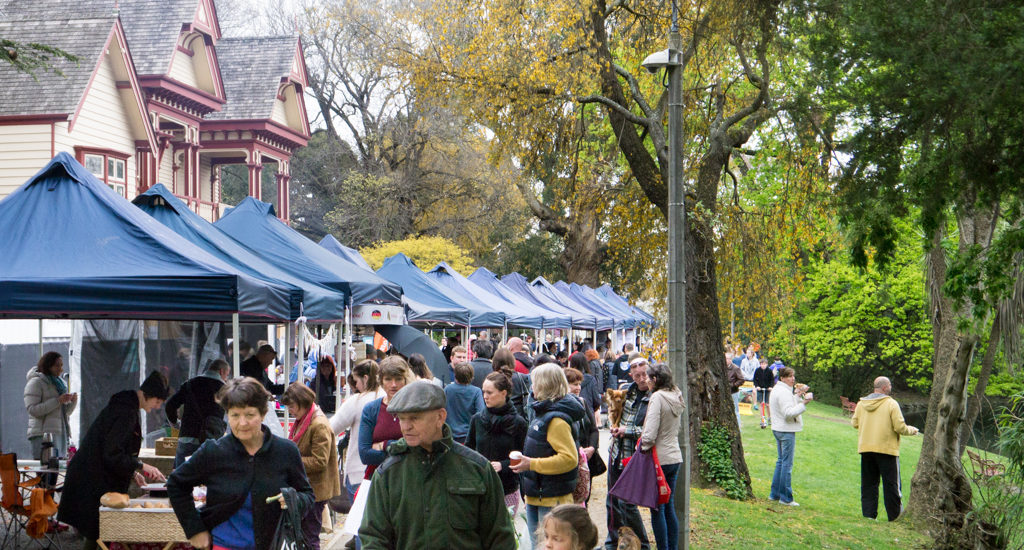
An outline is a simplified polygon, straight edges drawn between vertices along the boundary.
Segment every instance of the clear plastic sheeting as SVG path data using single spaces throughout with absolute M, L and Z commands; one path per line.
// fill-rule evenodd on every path
M 72 363 L 71 390 L 79 392 L 79 405 L 71 419 L 73 439 L 77 442 L 107 404 L 111 396 L 120 391 L 138 389 L 142 381 L 153 371 L 159 371 L 167 376 L 172 393 L 193 375 L 203 372 L 212 360 L 226 356 L 225 328 L 218 323 L 93 320 L 76 321 L 75 329 L 78 333 L 73 340 L 72 351 L 78 359 Z M 156 438 L 163 436 L 169 424 L 162 408 L 145 415 L 143 429 L 147 435 L 144 446 L 151 447 Z

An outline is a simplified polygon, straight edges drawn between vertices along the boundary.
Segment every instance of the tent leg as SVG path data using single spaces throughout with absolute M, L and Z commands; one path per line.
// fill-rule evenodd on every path
M 43 319 L 38 319 L 38 346 L 39 348 L 38 352 L 38 356 L 41 358 L 44 353 L 43 332 Z
M 347 349 L 346 351 L 346 360 L 343 367 L 343 371 L 335 375 L 336 380 L 335 397 L 335 411 L 340 411 L 342 400 L 342 380 L 348 375 L 348 370 Z M 343 323 L 335 323 L 334 327 L 336 339 L 335 346 L 335 356 L 336 364 L 341 364 L 340 358 L 343 352 L 344 342 L 342 338 L 343 334 Z
M 234 313 L 232 316 L 232 353 L 233 373 L 233 377 L 236 378 L 240 377 L 240 361 L 239 340 L 240 336 L 239 317 L 238 313 Z
M 502 337 L 502 344 L 506 343 L 508 340 L 508 328 L 507 324 L 503 326 Z

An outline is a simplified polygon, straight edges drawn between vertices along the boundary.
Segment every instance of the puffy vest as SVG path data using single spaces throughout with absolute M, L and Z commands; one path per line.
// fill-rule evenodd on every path
M 535 413 L 535 418 L 531 423 L 526 436 L 523 455 L 533 458 L 543 458 L 554 456 L 556 452 L 547 440 L 547 431 L 553 418 L 562 418 L 573 430 L 574 445 L 578 447 L 579 435 L 576 431 L 575 426 L 585 413 L 578 401 L 572 397 L 567 396 L 555 402 L 545 401 L 532 403 Z M 544 498 L 562 496 L 573 493 L 577 482 L 578 468 L 574 468 L 565 473 L 553 475 L 541 474 L 532 470 L 522 473 L 522 489 L 525 496 Z

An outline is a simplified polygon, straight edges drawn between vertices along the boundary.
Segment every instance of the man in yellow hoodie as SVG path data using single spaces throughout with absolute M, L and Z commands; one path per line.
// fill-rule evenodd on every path
M 906 424 L 899 405 L 890 395 L 892 388 L 890 380 L 886 377 L 877 377 L 874 382 L 874 392 L 858 401 L 852 421 L 853 427 L 859 430 L 858 451 L 861 456 L 861 499 L 863 516 L 874 520 L 877 516 L 879 477 L 882 481 L 884 502 L 889 522 L 896 520 L 902 511 L 899 463 L 900 435 L 910 436 L 919 433 L 917 428 Z

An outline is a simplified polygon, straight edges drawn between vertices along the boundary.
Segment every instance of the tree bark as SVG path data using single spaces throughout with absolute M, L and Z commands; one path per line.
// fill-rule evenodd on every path
M 985 355 L 982 361 L 982 367 L 977 380 L 975 390 L 968 403 L 966 418 L 961 428 L 959 447 L 959 455 L 962 456 L 973 434 L 973 428 L 980 413 L 981 404 L 994 366 L 995 357 L 998 350 L 1001 335 L 999 315 L 994 318 L 991 328 Z
M 936 231 L 929 256 L 927 282 L 931 296 L 932 319 L 935 342 L 933 380 L 920 459 L 912 481 L 908 512 L 928 526 L 940 547 L 960 547 L 965 543 L 972 498 L 972 490 L 960 458 L 960 430 L 965 418 L 969 370 L 980 338 L 976 333 L 958 328 L 958 320 L 969 318 L 972 304 L 968 302 L 957 305 L 942 293 L 947 271 L 941 231 Z M 961 252 L 975 246 L 986 249 L 991 243 L 999 205 L 976 206 L 972 197 L 962 199 L 956 211 L 960 233 L 958 247 Z

